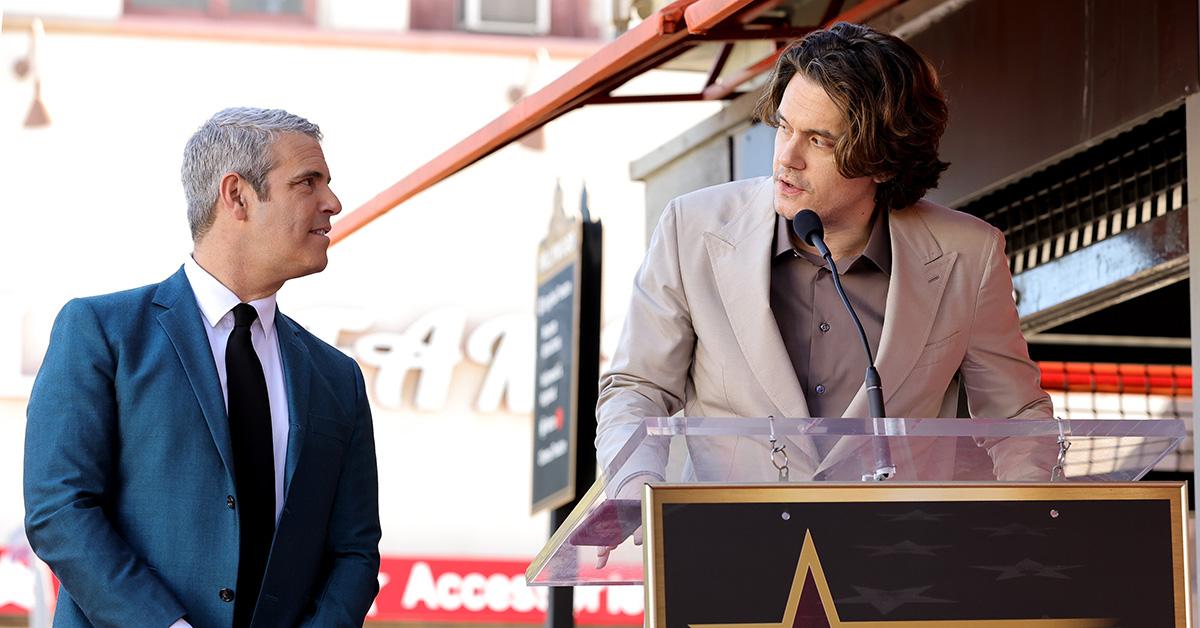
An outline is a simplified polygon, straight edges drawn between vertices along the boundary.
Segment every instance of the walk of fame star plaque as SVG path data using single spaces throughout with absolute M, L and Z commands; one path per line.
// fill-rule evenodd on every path
M 960 627 L 1150 628 L 1187 626 L 1186 497 L 1183 483 L 1042 484 L 978 484 L 648 485 L 645 492 L 647 625 L 657 627 L 719 628 Z

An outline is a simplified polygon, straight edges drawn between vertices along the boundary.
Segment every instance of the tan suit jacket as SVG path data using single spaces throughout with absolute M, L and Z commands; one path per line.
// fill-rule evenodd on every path
M 631 303 L 617 351 L 600 382 L 597 445 L 602 466 L 608 464 L 642 418 L 675 415 L 721 417 L 809 417 L 808 407 L 769 305 L 770 257 L 774 228 L 773 181 L 766 177 L 714 186 L 676 198 L 665 209 L 636 278 Z M 923 200 L 911 207 L 889 213 L 893 261 L 881 340 L 876 352 L 889 417 L 957 417 L 958 381 L 965 387 L 972 417 L 1052 417 L 1052 407 L 1020 331 L 1002 233 L 979 219 Z M 862 443 L 844 439 L 821 461 L 810 443 L 798 443 L 791 451 L 794 479 L 823 472 L 861 449 Z M 697 469 L 709 463 L 708 479 L 716 479 L 738 456 L 767 460 L 760 452 L 734 452 L 726 445 L 691 438 L 688 449 Z M 869 415 L 865 389 L 860 387 L 843 416 L 862 417 Z M 923 479 L 948 473 L 950 469 L 928 469 Z

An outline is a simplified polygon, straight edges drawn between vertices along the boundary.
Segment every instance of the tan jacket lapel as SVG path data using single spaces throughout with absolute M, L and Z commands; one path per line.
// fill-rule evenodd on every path
M 957 256 L 956 252 L 944 253 L 924 222 L 917 207 L 889 213 L 890 240 L 892 248 L 892 267 L 880 344 L 876 353 L 876 364 L 883 385 L 885 404 L 904 383 L 927 343 L 951 271 Z M 818 469 L 818 473 L 832 466 L 860 447 L 870 443 L 865 439 L 843 439 L 830 452 Z M 861 386 L 843 416 L 854 418 L 867 417 L 869 412 L 865 388 Z M 887 408 L 889 416 L 896 416 L 899 409 Z M 930 394 L 943 394 L 945 391 L 930 391 Z
M 769 299 L 771 246 L 774 230 L 772 180 L 767 178 L 744 210 L 728 223 L 713 231 L 705 232 L 704 237 L 723 306 L 737 341 L 753 374 L 782 417 L 808 417 L 808 407 L 772 312 Z

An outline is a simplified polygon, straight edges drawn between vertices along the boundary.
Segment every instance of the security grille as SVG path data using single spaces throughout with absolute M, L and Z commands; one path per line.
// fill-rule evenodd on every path
M 1011 271 L 1014 275 L 1184 207 L 1186 196 L 1186 142 L 1184 109 L 1180 107 L 966 204 L 958 209 L 982 218 L 1003 231 L 1006 238 Z
M 1189 472 L 1193 470 L 1193 425 L 1192 367 L 1183 365 L 1065 362 L 1040 361 L 1041 386 L 1051 396 L 1056 416 L 1065 420 L 1132 419 L 1183 419 L 1188 434 L 1182 444 L 1154 465 L 1154 470 L 1161 472 Z M 1076 458 L 1100 466 L 1122 456 L 1138 451 L 1139 439 L 1115 439 L 1091 444 L 1086 456 Z

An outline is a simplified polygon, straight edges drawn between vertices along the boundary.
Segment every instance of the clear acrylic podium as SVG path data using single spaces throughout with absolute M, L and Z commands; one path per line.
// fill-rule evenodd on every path
M 881 452 L 895 469 L 894 476 L 880 485 L 932 482 L 1127 482 L 1139 479 L 1185 438 L 1185 425 L 1179 420 L 861 419 L 715 418 L 671 417 L 649 419 L 627 426 L 612 442 L 625 442 L 616 452 L 600 452 L 602 472 L 565 523 L 555 532 L 525 574 L 530 585 L 554 586 L 643 583 L 642 547 L 634 544 L 631 533 L 641 525 L 641 486 L 644 482 L 705 483 L 724 486 L 814 482 L 857 483 L 871 478 L 879 468 Z M 613 545 L 605 566 L 597 568 L 597 554 Z

